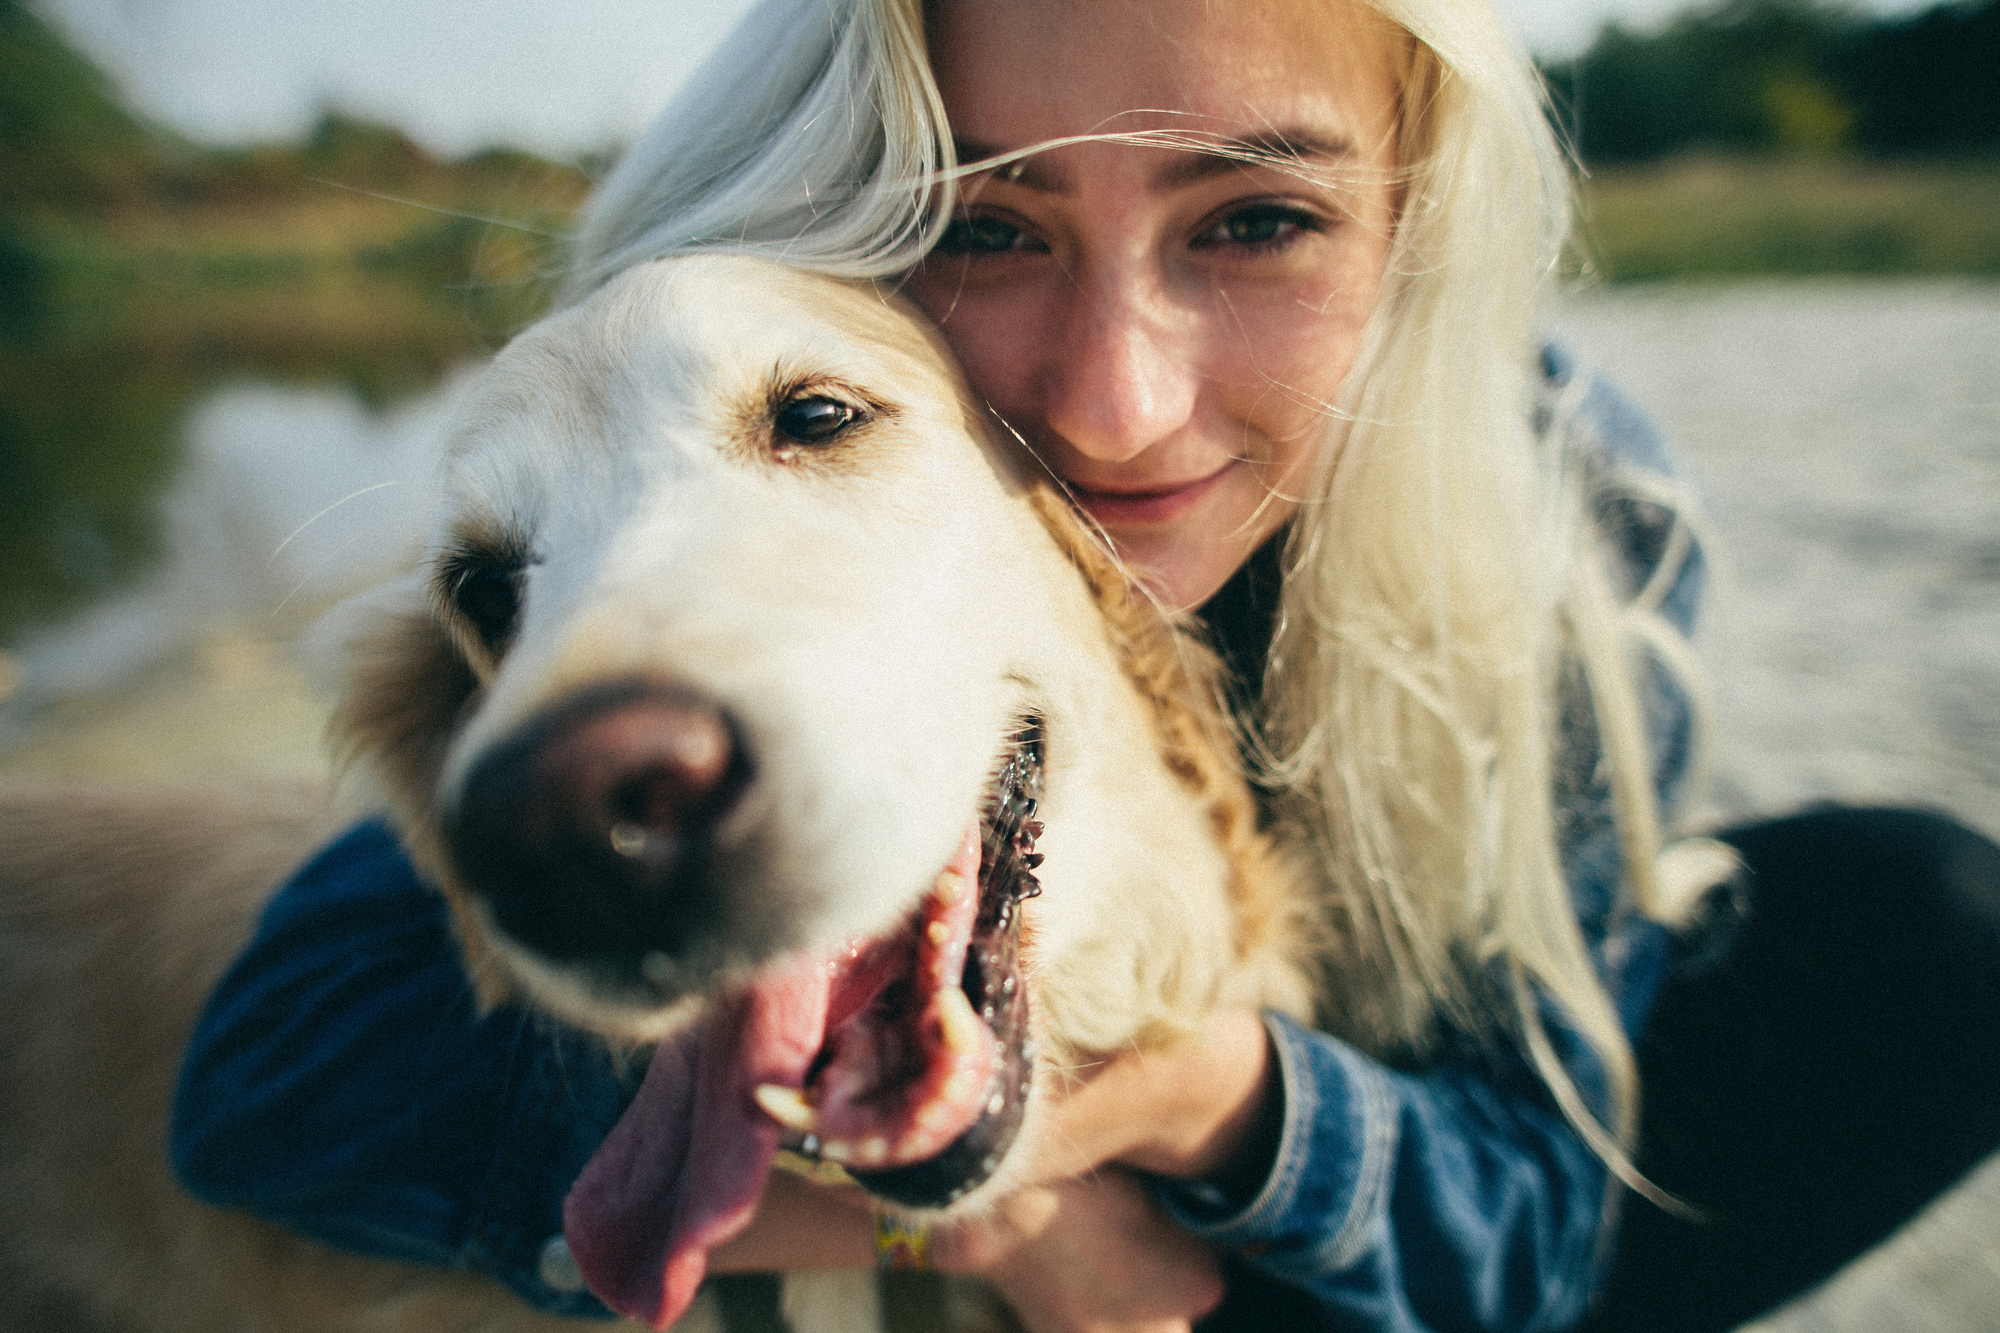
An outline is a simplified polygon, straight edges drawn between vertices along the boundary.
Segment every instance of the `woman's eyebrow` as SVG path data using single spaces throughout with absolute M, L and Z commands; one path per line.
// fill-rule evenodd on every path
M 1153 177 L 1154 190 L 1175 188 L 1233 170 L 1264 166 L 1282 168 L 1310 163 L 1328 163 L 1356 157 L 1355 150 L 1349 141 L 1300 130 L 1279 130 L 1244 136 L 1200 140 L 1200 151 L 1191 151 L 1162 167 Z
M 1348 160 L 1357 155 L 1348 140 L 1302 130 L 1276 130 L 1251 135 L 1222 137 L 1196 136 L 1164 137 L 1161 148 L 1187 148 L 1155 173 L 1152 183 L 1154 191 L 1170 190 L 1230 171 L 1255 166 L 1278 167 Z M 1036 157 L 1026 157 L 990 171 L 994 176 L 1039 192 L 1059 194 L 1068 190 L 1067 172 Z M 959 163 L 981 162 L 1009 151 L 976 139 L 954 138 Z

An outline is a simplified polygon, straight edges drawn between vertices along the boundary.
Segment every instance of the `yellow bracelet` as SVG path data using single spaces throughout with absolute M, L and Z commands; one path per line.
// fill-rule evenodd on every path
M 878 1269 L 888 1272 L 921 1272 L 930 1270 L 930 1228 L 928 1223 L 908 1220 L 878 1212 L 875 1216 L 874 1237 Z

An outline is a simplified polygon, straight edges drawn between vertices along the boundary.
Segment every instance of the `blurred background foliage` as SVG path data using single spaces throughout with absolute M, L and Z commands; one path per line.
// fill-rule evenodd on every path
M 1719 6 L 1687 11 L 1654 34 L 1608 25 L 1585 54 L 1544 66 L 1557 118 L 1589 171 L 1583 185 L 1582 262 L 1610 280 L 1726 275 L 2000 273 L 2000 0 L 1942 5 L 1913 15 L 1885 19 L 1813 0 L 1731 0 Z
M 129 582 L 155 551 L 157 498 L 177 464 L 183 419 L 207 391 L 234 378 L 345 384 L 378 407 L 433 384 L 447 368 L 495 347 L 541 307 L 558 233 L 588 185 L 583 173 L 522 154 L 495 150 L 454 164 L 434 160 L 397 131 L 329 115 L 303 144 L 223 152 L 200 148 L 132 117 L 107 79 L 16 0 L 0 0 L 0 642 Z
M 107 78 L 18 0 L 0 0 L 0 645 L 134 579 L 156 549 L 156 501 L 178 464 L 184 419 L 209 390 L 235 379 L 344 384 L 377 407 L 434 383 L 446 368 L 494 348 L 542 306 L 564 223 L 588 187 L 588 171 L 505 150 L 440 162 L 395 130 L 328 115 L 303 144 L 223 151 L 199 147 L 132 116 Z M 1545 65 L 1558 119 L 1586 163 L 1578 270 L 1611 281 L 1751 274 L 2000 272 L 2000 0 L 1884 20 L 1809 0 L 1734 0 L 1688 13 L 1655 33 L 1608 26 L 1582 56 Z
M 1896 19 L 1869 18 L 1849 9 L 1802 0 L 1733 0 L 1719 7 L 1686 12 L 1656 34 L 1640 35 L 1610 24 L 1583 56 L 1544 66 L 1554 99 L 1581 156 L 1591 164 L 1647 162 L 1695 149 L 1758 154 L 1858 153 L 1896 157 L 1990 155 L 2000 152 L 2000 3 L 1951 4 Z

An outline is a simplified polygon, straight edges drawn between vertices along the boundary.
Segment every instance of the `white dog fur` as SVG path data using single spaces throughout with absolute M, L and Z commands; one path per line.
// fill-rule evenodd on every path
M 1065 1064 L 1183 1029 L 1223 1002 L 1310 1012 L 1304 902 L 1257 825 L 1213 698 L 1212 662 L 1142 601 L 1024 457 L 994 447 L 937 337 L 891 296 L 745 259 L 707 255 L 645 264 L 521 336 L 488 369 L 455 428 L 438 553 L 505 544 L 528 555 L 519 626 L 497 656 L 451 608 L 434 565 L 338 611 L 340 735 L 383 798 L 419 865 L 451 898 L 473 972 L 489 1000 L 508 991 L 610 1036 L 651 1040 L 685 1017 L 605 1003 L 560 969 L 497 937 L 455 877 L 443 829 L 471 767 L 526 719 L 590 683 L 639 676 L 697 689 L 729 710 L 757 758 L 756 776 L 718 835 L 753 857 L 758 888 L 800 943 L 823 945 L 886 930 L 910 912 L 958 843 L 1018 718 L 1039 715 L 1048 741 L 1040 896 L 1029 903 L 1025 952 L 1040 1057 L 1036 1092 L 1009 1166 L 963 1206 L 979 1207 L 1036 1153 L 1036 1106 Z M 183 1197 L 167 1173 L 160 1139 L 174 1066 L 200 998 L 243 939 L 268 888 L 327 831 L 311 801 L 0 788 L 0 992 L 9 1008 L 0 1066 L 0 1327 L 65 1317 L 73 1328 L 365 1330 L 560 1328 L 485 1281 L 340 1255 Z M 856 405 L 857 423 L 823 445 L 797 446 L 772 432 L 773 410 L 804 392 Z M 801 1323 L 867 1321 L 866 1275 L 830 1287 L 793 1284 L 786 1303 Z

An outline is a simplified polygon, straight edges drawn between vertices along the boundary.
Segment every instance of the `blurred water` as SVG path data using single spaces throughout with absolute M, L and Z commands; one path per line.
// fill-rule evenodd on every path
M 287 639 L 304 616 L 336 596 L 367 586 L 407 565 L 420 544 L 434 501 L 433 480 L 450 403 L 466 382 L 462 374 L 440 389 L 385 413 L 371 413 L 351 391 L 242 384 L 220 391 L 194 411 L 188 426 L 185 462 L 161 501 L 167 559 L 134 587 L 66 624 L 32 636 L 12 655 L 0 704 L 0 750 L 34 729 L 28 723 L 55 701 L 122 690 L 143 673 L 226 626 L 253 640 Z
M 1723 815 L 1774 811 L 1814 799 L 1925 802 L 2000 834 L 2000 285 L 1944 282 L 1625 289 L 1574 297 L 1555 313 L 1554 328 L 1651 411 L 1697 474 L 1707 498 L 1723 567 L 1700 636 L 1717 720 L 1712 810 Z
M 1571 298 L 1553 313 L 1552 326 L 1580 355 L 1604 368 L 1656 416 L 1703 483 L 1722 569 L 1702 629 L 1717 726 L 1711 816 L 1771 812 L 1819 798 L 1930 803 L 2000 833 L 2000 287 L 1961 282 L 1617 289 Z M 0 751 L 36 717 L 69 737 L 74 712 L 52 721 L 51 701 L 112 690 L 227 624 L 235 635 L 196 654 L 207 675 L 254 677 L 243 633 L 275 640 L 289 632 L 294 612 L 393 571 L 412 556 L 432 500 L 429 481 L 454 386 L 382 417 L 345 394 L 240 386 L 210 400 L 192 421 L 189 465 L 165 502 L 173 559 L 142 589 L 20 649 L 16 698 L 0 707 Z M 155 716 L 186 705 L 163 693 Z

